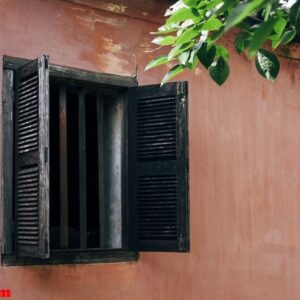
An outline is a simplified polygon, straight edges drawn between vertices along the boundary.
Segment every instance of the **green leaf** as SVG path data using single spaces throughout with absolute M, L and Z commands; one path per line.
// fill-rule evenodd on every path
M 210 36 L 209 43 L 212 44 L 218 40 L 224 33 L 224 29 L 225 31 L 224 27 L 222 27 L 217 31 L 215 32 Z
M 277 35 L 281 36 L 281 35 L 283 32 L 287 24 L 287 20 L 281 17 L 282 18 L 277 19 L 276 23 L 274 25 L 274 30 Z
M 169 62 L 168 57 L 167 55 L 163 55 L 159 56 L 155 58 L 149 63 L 148 64 L 145 68 L 145 71 L 154 67 L 158 67 L 157 66 L 165 64 Z
M 184 44 L 191 41 L 201 33 L 198 27 L 197 28 L 193 27 L 193 28 L 188 29 L 184 31 L 181 34 L 177 39 L 176 44 L 176 45 L 183 44 Z
M 270 13 L 272 8 L 272 4 L 271 1 L 267 3 L 266 6 L 264 13 L 264 21 L 267 21 L 269 18 Z
M 248 32 L 241 32 L 236 36 L 235 41 L 235 46 L 236 50 L 239 54 L 245 51 L 248 46 L 249 46 L 250 42 L 249 40 L 251 36 Z
M 184 4 L 190 7 L 197 7 L 198 4 L 200 0 L 182 0 Z
M 291 42 L 295 37 L 297 33 L 295 30 L 288 30 L 283 33 L 281 37 L 277 38 L 279 37 L 277 35 L 269 37 L 272 41 L 272 48 L 275 49 L 281 44 L 285 45 Z
M 170 69 L 165 75 L 162 80 L 161 86 L 162 85 L 167 82 L 171 79 L 184 71 L 185 67 L 182 65 L 176 65 Z
M 204 8 L 204 6 L 206 10 L 209 10 L 208 6 L 210 6 L 212 2 L 210 1 L 212 0 L 200 0 L 200 1 L 196 8 L 199 9 L 197 10 Z M 222 0 L 218 0 L 216 1 L 222 2 Z
M 210 31 L 219 30 L 222 26 L 223 25 L 221 21 L 214 16 L 210 17 L 203 25 L 202 30 L 206 30 Z
M 199 50 L 203 44 L 204 43 L 200 42 L 194 46 L 192 50 L 189 51 L 190 55 L 187 62 L 186 63 L 186 67 L 188 67 L 190 69 L 195 69 L 198 64 L 199 60 L 197 55 Z
M 239 4 L 232 10 L 227 19 L 225 23 L 225 30 L 228 30 L 243 21 L 243 20 L 254 12 L 258 10 L 261 6 L 267 2 L 266 0 L 249 0 L 249 1 Z
M 227 49 L 222 46 L 218 45 L 215 45 L 216 49 L 216 53 L 215 57 L 217 58 L 222 57 L 227 60 L 228 58 L 229 60 L 229 53 Z
M 295 37 L 297 33 L 295 30 L 290 30 L 285 32 L 284 31 L 284 35 L 283 33 L 281 40 L 281 43 L 285 45 L 291 42 Z
M 186 5 L 184 4 L 182 0 L 179 0 L 177 1 L 166 10 L 165 15 L 165 16 L 169 16 L 172 15 L 182 8 L 186 7 Z
M 187 67 L 191 69 L 195 69 L 198 64 L 199 60 L 197 55 L 198 49 L 193 49 L 193 51 L 192 51 L 187 64 Z
M 205 42 L 201 47 L 197 54 L 198 57 L 200 62 L 202 63 L 204 67 L 208 69 L 209 67 L 213 62 L 215 58 L 216 52 L 216 48 L 217 47 L 213 46 L 208 49 L 207 45 Z
M 215 15 L 221 15 L 226 12 L 226 11 L 231 9 L 232 7 L 233 6 L 237 4 L 237 1 L 235 0 L 223 0 L 222 2 L 222 6 L 216 10 Z
M 281 17 L 282 18 L 277 19 L 276 23 L 275 23 L 273 28 L 276 34 L 272 35 L 268 37 L 272 42 L 272 47 L 273 49 L 277 48 L 280 44 L 281 42 L 282 34 L 287 24 L 287 20 Z
M 268 21 L 261 24 L 255 31 L 250 42 L 249 49 L 249 56 L 252 57 L 255 55 L 258 50 L 263 44 L 267 39 L 269 35 L 272 31 L 275 23 L 276 23 L 277 20 L 275 19 L 269 19 Z
M 217 84 L 221 86 L 226 80 L 228 78 L 230 71 L 229 66 L 225 59 L 222 57 L 221 57 L 211 65 L 208 70 L 211 77 Z
M 290 10 L 289 17 L 291 23 L 296 29 L 299 34 L 300 32 L 300 1 L 297 1 L 291 8 Z
M 189 42 L 191 43 L 187 43 L 182 45 L 178 45 L 172 48 L 173 49 L 169 52 L 168 57 L 169 61 L 171 60 L 178 55 L 191 48 L 194 46 L 194 42 Z
M 178 31 L 181 27 L 179 25 L 175 24 L 170 24 L 168 25 L 166 24 L 158 28 L 158 32 L 151 32 L 151 34 L 166 34 Z
M 281 39 L 279 37 L 279 40 L 277 35 L 276 38 L 270 40 L 272 40 L 272 48 L 273 50 L 277 48 L 280 44 L 281 43 Z
M 172 36 L 167 36 L 163 37 L 156 37 L 156 38 L 152 40 L 152 43 L 159 45 L 165 46 L 174 44 L 175 40 L 176 42 L 176 37 Z
M 255 62 L 257 70 L 261 76 L 262 76 L 267 79 L 272 81 L 275 80 L 279 72 L 280 68 L 280 64 L 278 58 L 273 54 L 263 49 L 259 49 L 258 53 L 257 54 Z
M 250 28 L 251 27 L 247 21 L 248 20 L 245 20 L 235 26 L 239 27 L 238 28 L 244 31 L 249 32 Z
M 186 65 L 188 61 L 191 54 L 191 51 L 187 51 L 182 53 L 178 56 L 178 60 L 180 64 L 185 65 Z
M 214 0 L 210 2 L 206 7 L 207 10 L 210 10 L 216 8 L 219 4 L 223 2 L 223 0 Z
M 167 20 L 166 23 L 169 24 L 181 22 L 190 19 L 192 19 L 198 16 L 197 10 L 190 8 L 183 7 L 170 16 Z

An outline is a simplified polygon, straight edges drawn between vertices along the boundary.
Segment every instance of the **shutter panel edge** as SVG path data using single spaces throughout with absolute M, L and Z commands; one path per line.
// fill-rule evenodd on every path
M 40 107 L 39 116 L 39 140 L 39 149 L 40 163 L 42 167 L 40 167 L 40 193 L 41 193 L 39 201 L 40 205 L 40 233 L 39 254 L 41 258 L 47 258 L 50 256 L 49 233 L 49 186 L 50 182 L 49 163 L 49 145 L 49 112 L 50 114 L 49 107 L 50 103 L 49 94 L 49 57 L 46 55 L 44 55 L 38 59 L 39 68 L 39 76 L 40 80 L 39 85 L 39 109 Z

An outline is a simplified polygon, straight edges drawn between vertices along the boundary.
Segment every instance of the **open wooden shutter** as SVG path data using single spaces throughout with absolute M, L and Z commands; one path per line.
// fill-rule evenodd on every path
M 178 82 L 166 84 L 162 87 L 155 85 L 131 88 L 129 92 L 128 108 L 128 185 L 129 221 L 130 225 L 129 236 L 129 249 L 139 251 L 170 251 L 185 252 L 189 250 L 188 222 L 188 167 L 187 104 L 187 82 Z
M 17 77 L 15 96 L 15 225 L 15 240 L 16 254 L 19 256 L 49 258 L 49 81 L 48 56 L 43 56 L 21 67 L 17 71 Z

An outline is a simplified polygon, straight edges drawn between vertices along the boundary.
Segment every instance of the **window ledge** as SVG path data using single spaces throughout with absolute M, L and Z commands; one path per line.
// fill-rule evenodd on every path
M 3 255 L 2 260 L 2 266 L 21 266 L 44 265 L 74 264 L 104 263 L 129 262 L 138 260 L 138 252 L 120 251 L 101 251 L 97 251 L 87 251 L 83 252 L 75 251 L 55 251 L 51 252 L 51 257 L 47 259 L 35 258 L 21 258 L 14 255 Z

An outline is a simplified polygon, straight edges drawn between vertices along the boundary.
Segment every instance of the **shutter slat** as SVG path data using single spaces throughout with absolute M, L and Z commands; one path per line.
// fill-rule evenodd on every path
M 37 93 L 38 83 L 38 82 L 37 80 L 36 84 L 28 86 L 22 90 L 20 91 L 19 89 L 18 94 L 19 99 L 23 99 L 25 96 L 26 95 L 31 95 L 33 93 Z
M 27 226 L 29 227 L 33 226 L 34 227 L 38 224 L 38 220 L 34 221 L 29 221 L 19 222 L 18 226 L 20 227 L 24 227 L 23 226 L 25 227 Z
M 34 105 L 36 106 L 32 109 L 28 111 L 24 110 L 22 110 L 19 106 L 19 121 L 22 122 L 22 121 L 32 117 L 37 117 L 38 115 L 38 105 Z
M 131 233 L 130 246 L 133 250 L 144 251 L 188 251 L 189 247 L 188 238 L 188 193 L 187 170 L 187 128 L 186 124 L 187 110 L 186 106 L 187 90 L 187 83 L 171 83 L 161 87 L 157 85 L 133 88 L 129 94 L 129 136 L 129 191 L 130 207 Z
M 24 114 L 24 116 L 30 112 L 36 112 L 36 111 L 38 108 L 38 104 L 36 103 L 29 103 L 31 104 L 26 106 L 24 105 L 19 105 L 19 109 L 20 113 L 19 117 L 23 116 Z
M 27 89 L 30 88 L 34 86 L 35 86 L 35 91 L 36 89 L 37 84 L 38 86 L 38 79 L 36 76 L 36 79 L 32 79 L 31 81 L 27 82 L 28 83 L 24 86 L 19 87 L 18 91 L 19 95 L 25 90 L 29 90 Z
M 16 101 L 15 112 L 15 142 L 16 146 L 15 155 L 15 195 L 16 199 L 15 204 L 16 229 L 15 242 L 16 252 L 18 256 L 32 257 L 40 257 L 44 258 L 49 257 L 49 167 L 48 163 L 49 135 L 49 89 L 48 58 L 45 56 L 42 57 L 20 68 L 17 72 Z
M 27 105 L 31 105 L 30 104 L 35 102 L 38 97 L 38 94 L 34 94 L 33 96 L 29 97 L 29 98 L 19 102 L 19 107 L 26 107 Z
M 30 98 L 36 96 L 37 99 L 38 97 L 38 93 L 34 91 L 35 92 L 32 92 L 20 95 L 19 98 L 19 103 L 21 104 L 25 102 Z
M 32 82 L 32 81 L 37 80 L 38 80 L 38 74 L 35 74 L 30 77 L 26 79 L 23 79 L 20 83 L 19 81 L 18 89 L 20 89 L 25 86 L 26 86 Z
M 17 125 L 19 133 L 20 132 L 25 131 L 26 133 L 27 129 L 32 128 L 37 128 L 38 124 L 37 122 L 38 118 L 36 117 L 31 119 L 30 119 L 24 122 L 20 123 Z

